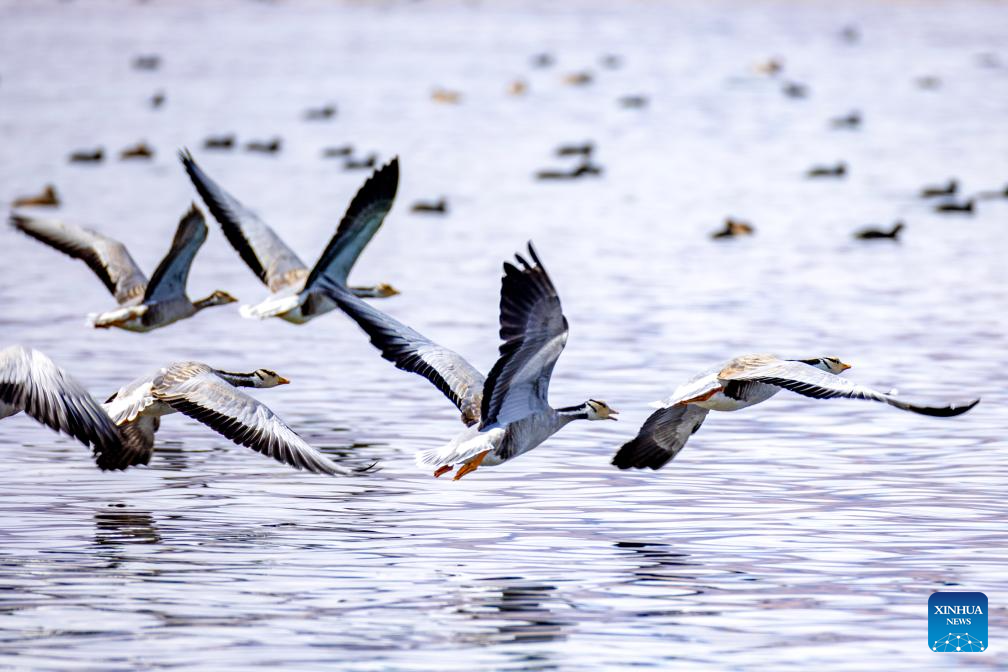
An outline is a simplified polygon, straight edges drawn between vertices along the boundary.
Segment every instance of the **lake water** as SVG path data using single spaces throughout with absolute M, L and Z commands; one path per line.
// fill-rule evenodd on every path
M 95 470 L 85 449 L 20 416 L 0 423 L 0 667 L 21 669 L 250 668 L 379 670 L 816 669 L 1001 668 L 1008 629 L 1008 457 L 1005 404 L 1008 199 L 982 201 L 975 216 L 937 215 L 916 192 L 957 175 L 968 194 L 1008 183 L 1008 6 L 998 2 L 847 2 L 579 3 L 566 9 L 533 3 L 265 2 L 0 2 L 0 207 L 53 181 L 64 200 L 57 214 L 121 238 L 148 272 L 157 264 L 194 193 L 174 155 L 189 146 L 207 171 L 260 213 L 311 264 L 366 175 L 319 156 L 323 147 L 344 144 L 402 162 L 398 203 L 351 276 L 356 283 L 391 282 L 404 292 L 379 306 L 488 371 L 495 358 L 500 264 L 532 238 L 560 293 L 572 333 L 550 389 L 557 407 L 600 397 L 622 411 L 619 423 L 574 423 L 527 456 L 454 482 L 433 479 L 412 464 L 413 451 L 442 444 L 461 429 L 455 409 L 425 381 L 381 361 L 356 326 L 336 312 L 304 326 L 242 320 L 232 305 L 146 335 L 88 330 L 83 319 L 114 304 L 88 268 L 10 230 L 0 232 L 0 345 L 22 343 L 49 353 L 103 398 L 125 381 L 171 360 L 196 359 L 230 370 L 275 369 L 295 384 L 257 394 L 320 450 L 354 465 L 380 460 L 380 470 L 354 480 L 303 475 L 242 449 L 180 415 L 165 419 L 151 466 L 109 475 Z M 651 411 L 647 405 L 699 370 L 734 355 L 769 351 L 796 358 L 834 354 L 854 364 L 850 378 L 924 400 L 984 399 L 967 415 L 943 421 L 864 402 L 817 401 L 784 394 L 749 412 L 713 415 L 677 459 L 660 472 L 619 472 L 608 461 Z M 927 649 L 926 599 L 936 590 L 980 590 L 991 599 L 990 651 L 968 656 L 940 655 Z M 211 235 L 192 268 L 191 295 L 222 288 L 251 303 L 267 295 L 211 222 Z M 551 155 L 556 144 L 594 139 L 604 176 L 571 182 L 535 182 L 536 169 L 574 165 Z M 282 136 L 282 153 L 203 152 L 203 137 L 226 132 L 244 141 Z M 853 230 L 900 219 L 908 223 L 902 242 L 857 243 Z M 707 236 L 730 214 L 752 222 L 758 233 L 749 239 L 713 241 Z M 851 172 L 844 180 L 804 180 L 805 169 L 844 160 Z M 411 202 L 445 195 L 451 207 L 446 217 L 412 215 Z M 113 154 L 142 139 L 158 151 L 151 162 L 120 162 Z M 101 145 L 114 156 L 99 165 L 69 164 L 69 152 Z M 861 130 L 833 130 L 828 119 L 857 109 L 865 118 Z M 303 111 L 334 102 L 336 119 L 308 123 Z M 595 76 L 588 87 L 566 86 L 564 75 L 587 69 Z M 804 100 L 781 95 L 782 79 L 808 85 Z M 430 100 L 436 86 L 462 93 L 456 106 Z M 753 70 L 772 56 L 786 65 L 776 79 Z M 163 57 L 155 72 L 130 67 L 144 53 Z M 625 95 L 648 96 L 643 110 L 618 106 Z M 556 56 L 552 68 L 531 67 L 540 51 Z M 529 84 L 524 97 L 506 93 L 517 77 Z M 855 44 L 840 38 L 848 24 L 861 30 Z M 156 111 L 146 101 L 159 90 L 167 101 Z M 938 89 L 917 86 L 922 76 L 939 77 Z

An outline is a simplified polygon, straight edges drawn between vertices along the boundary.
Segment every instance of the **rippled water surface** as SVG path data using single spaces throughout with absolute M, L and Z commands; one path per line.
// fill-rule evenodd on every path
M 109 475 L 95 470 L 85 449 L 20 416 L 0 423 L 0 668 L 536 669 L 684 668 L 871 669 L 1004 665 L 1008 589 L 1005 385 L 1008 199 L 983 201 L 974 217 L 935 215 L 915 192 L 958 175 L 966 192 L 1003 187 L 1008 178 L 1008 10 L 998 2 L 761 2 L 578 4 L 578 11 L 514 4 L 260 2 L 28 3 L 3 0 L 0 9 L 0 206 L 54 181 L 65 201 L 58 214 L 120 237 L 145 269 L 153 270 L 194 193 L 173 154 L 187 145 L 210 173 L 255 209 L 307 260 L 315 259 L 365 175 L 320 157 L 321 147 L 348 143 L 403 163 L 398 203 L 352 275 L 357 283 L 391 282 L 404 292 L 379 306 L 489 370 L 495 357 L 500 263 L 532 237 L 559 290 L 572 332 L 550 389 L 555 406 L 601 397 L 622 411 L 620 423 L 574 423 L 529 455 L 457 482 L 435 480 L 412 465 L 413 451 L 442 444 L 461 428 L 455 410 L 430 385 L 381 361 L 356 326 L 335 312 L 304 326 L 244 321 L 230 305 L 147 335 L 89 331 L 83 318 L 114 303 L 87 268 L 9 230 L 0 232 L 0 344 L 21 343 L 45 350 L 103 398 L 125 381 L 170 360 L 198 359 L 227 370 L 276 369 L 295 384 L 258 394 L 314 445 L 353 466 L 379 460 L 381 469 L 362 478 L 336 479 L 300 474 L 240 448 L 180 415 L 165 419 L 151 466 Z M 860 402 L 820 402 L 784 394 L 749 412 L 713 415 L 676 460 L 660 472 L 619 473 L 608 460 L 650 412 L 646 405 L 701 368 L 737 354 L 762 350 L 795 357 L 835 354 L 854 364 L 853 379 L 925 399 L 985 399 L 968 415 L 943 421 Z M 939 589 L 984 591 L 992 608 L 989 652 L 967 656 L 935 655 L 927 649 L 927 596 Z M 252 303 L 266 293 L 213 225 L 189 281 L 194 297 L 221 287 Z M 534 182 L 536 169 L 568 165 L 550 155 L 559 142 L 595 140 L 603 177 L 559 184 Z M 68 165 L 69 151 L 101 145 L 112 153 L 143 138 L 158 150 L 154 161 Z M 233 131 L 241 141 L 283 136 L 278 156 L 202 151 L 203 137 Z M 752 66 L 774 55 L 785 60 L 785 75 L 810 86 L 807 99 L 791 99 Z M 900 244 L 855 244 L 852 230 L 901 218 L 908 224 Z M 713 242 L 707 235 L 729 214 L 753 221 L 752 239 Z M 842 160 L 851 166 L 845 181 L 802 179 L 809 165 Z M 444 194 L 451 204 L 447 217 L 412 215 L 409 203 Z M 831 130 L 827 120 L 856 108 L 865 116 L 860 131 Z M 340 109 L 331 122 L 305 122 L 303 110 L 332 102 Z M 458 105 L 438 105 L 429 94 L 437 85 L 462 92 Z M 161 54 L 162 68 L 146 73 L 129 65 L 140 54 Z M 588 69 L 596 80 L 582 88 L 562 84 L 564 74 Z M 646 95 L 650 106 L 624 110 L 615 102 L 624 95 Z M 533 70 L 530 57 L 545 50 L 557 56 L 553 68 Z M 530 85 L 525 96 L 508 96 L 507 84 L 520 76 Z M 854 45 L 838 37 L 852 23 L 862 34 Z M 921 89 L 916 77 L 939 76 L 939 89 Z M 167 103 L 153 111 L 146 100 L 161 89 Z M 621 68 L 602 66 L 606 53 L 622 56 Z

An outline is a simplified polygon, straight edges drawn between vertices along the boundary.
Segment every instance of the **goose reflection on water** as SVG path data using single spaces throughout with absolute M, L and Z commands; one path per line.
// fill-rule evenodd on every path
M 487 629 L 477 632 L 459 632 L 460 639 L 469 643 L 484 645 L 506 643 L 538 643 L 565 640 L 569 635 L 574 623 L 559 616 L 557 607 L 564 609 L 570 608 L 556 592 L 556 586 L 529 581 L 518 577 L 487 578 L 479 588 L 479 592 L 459 606 L 455 612 L 477 622 L 489 621 Z M 522 657 L 522 661 L 530 665 L 525 669 L 548 669 L 554 666 L 536 655 L 535 659 Z
M 127 546 L 161 544 L 162 538 L 155 521 L 150 512 L 132 509 L 122 508 L 122 504 L 110 504 L 108 509 L 99 510 L 94 513 L 94 536 L 95 556 L 105 561 L 107 569 L 118 569 L 130 560 L 125 550 Z

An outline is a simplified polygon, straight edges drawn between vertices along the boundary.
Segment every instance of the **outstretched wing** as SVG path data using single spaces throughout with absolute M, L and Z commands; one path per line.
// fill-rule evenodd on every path
M 179 155 L 185 169 L 207 207 L 221 226 L 227 239 L 249 267 L 272 292 L 296 283 L 302 279 L 308 268 L 283 242 L 268 225 L 209 177 L 196 163 L 190 153 L 184 150 Z
M 79 383 L 55 364 L 50 358 L 38 351 L 19 346 L 13 346 L 0 350 L 0 405 L 9 407 L 3 415 L 14 412 L 23 411 L 36 420 L 55 430 L 68 434 L 84 444 L 92 446 L 94 455 L 101 465 L 101 456 L 119 454 L 123 449 L 122 440 L 114 424 L 102 408 Z
M 381 353 L 382 357 L 394 363 L 397 368 L 421 375 L 432 383 L 456 405 L 462 413 L 462 419 L 465 424 L 471 425 L 479 421 L 482 392 L 484 388 L 484 376 L 459 354 L 435 343 L 354 295 L 344 287 L 325 284 L 324 290 L 350 318 L 354 320 L 370 337 L 371 342 Z
M 939 406 L 927 406 L 910 403 L 892 396 L 853 382 L 839 376 L 801 362 L 785 360 L 778 360 L 757 367 L 721 374 L 722 380 L 758 382 L 782 388 L 810 397 L 819 399 L 840 398 L 862 399 L 883 402 L 900 409 L 929 416 L 944 417 L 956 416 L 966 412 L 978 403 L 979 399 L 962 404 L 954 404 Z
M 362 251 L 380 227 L 392 206 L 398 185 L 399 175 L 398 159 L 394 158 L 370 177 L 359 190 L 351 202 L 337 230 L 305 282 L 305 288 L 312 288 L 322 276 L 335 283 L 345 286 L 350 271 Z
M 211 368 L 202 364 L 184 362 L 168 366 L 162 375 L 154 380 L 153 387 L 154 396 L 178 411 L 201 422 L 236 443 L 247 447 L 291 466 L 316 473 L 349 475 L 350 471 L 337 465 L 308 444 L 265 405 L 231 385 L 215 374 Z
M 145 302 L 150 301 L 161 301 L 185 296 L 187 280 L 191 266 L 196 254 L 207 238 L 208 231 L 202 212 L 193 204 L 190 210 L 180 220 L 171 248 L 154 272 L 148 284 L 144 298 Z
M 11 215 L 10 222 L 13 227 L 73 258 L 82 260 L 95 272 L 120 305 L 143 296 L 147 283 L 147 279 L 122 243 L 91 230 L 76 225 L 53 220 L 31 218 L 19 215 Z
M 515 255 L 521 269 L 505 261 L 500 304 L 500 356 L 487 377 L 482 400 L 481 429 L 495 423 L 506 424 L 548 407 L 548 387 L 553 369 L 566 343 L 568 328 L 556 290 L 530 242 L 528 248 L 532 265 L 520 255 Z
M 612 464 L 621 469 L 646 468 L 657 470 L 676 457 L 685 445 L 690 436 L 698 430 L 707 416 L 708 410 L 692 404 L 679 404 L 659 409 L 648 417 L 635 438 L 622 446 L 612 460 Z

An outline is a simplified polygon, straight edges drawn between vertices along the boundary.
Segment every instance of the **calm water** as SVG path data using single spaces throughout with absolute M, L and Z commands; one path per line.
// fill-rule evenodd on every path
M 436 480 L 412 466 L 413 450 L 442 444 L 461 428 L 454 409 L 430 385 L 379 360 L 355 325 L 336 313 L 303 326 L 243 321 L 230 306 L 148 335 L 91 332 L 82 321 L 113 302 L 86 268 L 10 231 L 0 232 L 0 344 L 25 343 L 47 351 L 102 397 L 135 375 L 174 359 L 196 358 L 227 369 L 275 368 L 296 384 L 259 395 L 317 447 L 354 465 L 380 459 L 382 470 L 360 479 L 326 479 L 284 469 L 178 416 L 165 420 L 151 467 L 102 475 L 79 446 L 19 416 L 0 424 L 0 668 L 55 668 L 518 669 L 690 668 L 873 669 L 1004 665 L 1008 592 L 1008 448 L 1004 436 L 1008 200 L 982 202 L 975 217 L 937 216 L 915 195 L 920 186 L 959 176 L 967 191 L 1000 188 L 1008 179 L 1008 7 L 996 2 L 625 4 L 620 12 L 584 3 L 578 13 L 513 4 L 259 2 L 111 4 L 1 1 L 0 12 L 0 205 L 53 181 L 65 200 L 58 213 L 124 239 L 143 268 L 153 270 L 193 192 L 173 153 L 188 145 L 208 171 L 264 216 L 306 260 L 314 260 L 365 175 L 320 158 L 321 147 L 346 143 L 403 161 L 399 202 L 352 276 L 359 283 L 390 281 L 404 292 L 380 306 L 488 369 L 495 358 L 500 262 L 533 238 L 561 293 L 572 334 L 551 386 L 556 406 L 601 397 L 622 411 L 620 423 L 575 423 L 528 456 L 455 482 Z M 853 379 L 924 399 L 985 398 L 973 413 L 943 422 L 868 403 L 812 401 L 785 394 L 750 412 L 714 415 L 676 461 L 658 473 L 619 473 L 607 461 L 650 412 L 646 405 L 699 369 L 736 354 L 761 351 L 797 356 L 836 354 L 855 365 Z M 983 590 L 992 604 L 989 652 L 970 656 L 935 655 L 927 649 L 926 598 L 938 589 Z M 252 303 L 266 294 L 214 226 L 190 278 L 193 296 L 221 287 Z M 566 164 L 550 155 L 556 143 L 595 139 L 604 177 L 572 183 L 537 184 L 533 171 Z M 143 138 L 158 150 L 153 162 L 69 165 L 68 152 L 101 144 L 112 153 Z M 204 136 L 232 131 L 243 141 L 282 135 L 285 149 L 276 156 L 201 151 Z M 776 54 L 811 95 L 792 100 L 752 66 Z M 854 244 L 852 230 L 901 218 L 908 224 L 902 244 Z M 753 221 L 757 236 L 724 244 L 706 238 L 729 213 Z M 811 182 L 801 176 L 811 164 L 849 163 L 848 180 Z M 444 194 L 453 211 L 445 218 L 410 215 L 410 202 Z M 827 121 L 856 108 L 865 116 L 861 131 L 833 131 Z M 332 102 L 340 109 L 331 122 L 305 122 L 303 110 Z M 429 98 L 436 85 L 462 92 L 460 105 L 438 105 Z M 157 72 L 134 71 L 132 57 L 153 52 L 164 59 Z M 562 75 L 588 68 L 596 75 L 590 87 L 566 87 Z M 621 109 L 615 100 L 634 93 L 650 97 L 644 110 Z M 529 59 L 544 50 L 557 56 L 554 68 L 532 70 Z M 852 22 L 861 28 L 861 42 L 848 45 L 837 34 Z M 530 84 L 524 97 L 507 96 L 506 85 L 519 76 Z M 914 78 L 940 76 L 942 87 L 923 91 Z M 168 100 L 155 112 L 145 101 L 161 89 Z M 610 52 L 624 59 L 618 70 L 599 65 Z

